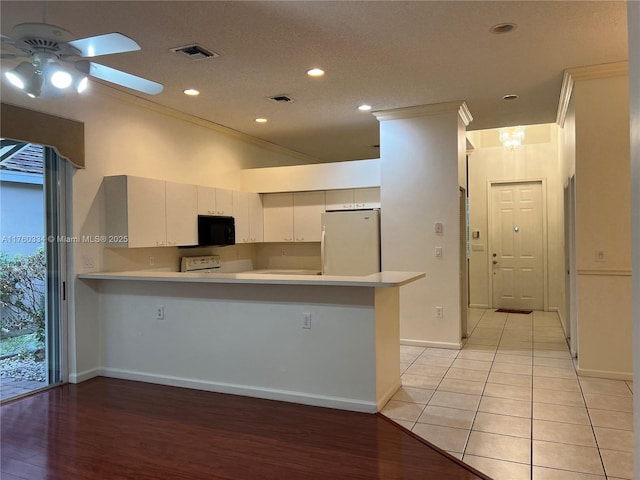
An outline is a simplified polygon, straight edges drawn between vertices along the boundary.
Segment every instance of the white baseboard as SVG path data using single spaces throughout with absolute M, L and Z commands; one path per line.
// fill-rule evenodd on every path
M 445 342 L 426 341 L 420 340 L 404 339 L 400 339 L 400 344 L 409 346 L 430 347 L 434 348 L 455 349 L 457 350 L 461 349 L 463 345 L 462 342 L 455 343 Z
M 585 377 L 592 377 L 608 379 L 618 380 L 622 380 L 633 381 L 633 373 L 621 372 L 606 371 L 589 369 L 583 369 L 578 366 L 577 371 L 578 376 Z
M 77 373 L 73 374 L 69 374 L 69 378 L 68 379 L 69 383 L 80 383 L 95 377 L 102 375 L 102 368 L 94 368 L 92 369 Z
M 470 308 L 489 309 L 490 307 L 486 304 L 469 304 L 469 308 Z
M 378 411 L 376 403 L 345 398 L 326 396 L 300 392 L 271 389 L 254 386 L 239 385 L 206 381 L 181 377 L 167 376 L 127 370 L 107 368 L 101 370 L 103 376 L 107 377 L 138 381 L 164 385 L 182 387 L 221 393 L 246 396 L 288 402 L 367 413 L 374 413 Z

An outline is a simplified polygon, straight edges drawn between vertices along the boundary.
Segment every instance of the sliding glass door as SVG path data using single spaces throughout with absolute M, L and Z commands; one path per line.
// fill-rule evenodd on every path
M 68 243 L 67 238 L 66 197 L 68 177 L 67 164 L 51 148 L 2 139 L 0 166 L 0 328 L 0 399 L 5 400 L 62 382 L 65 378 L 66 361 L 64 340 L 66 328 L 66 258 Z

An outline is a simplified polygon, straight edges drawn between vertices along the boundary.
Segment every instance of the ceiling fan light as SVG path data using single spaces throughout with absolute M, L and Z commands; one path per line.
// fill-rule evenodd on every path
M 13 86 L 20 89 L 24 89 L 24 83 L 16 72 L 12 70 L 13 71 L 8 71 L 4 73 L 6 77 Z
M 61 69 L 58 69 L 51 74 L 50 79 L 51 83 L 57 88 L 61 89 L 65 89 L 69 87 L 72 83 L 73 79 L 71 74 Z
M 77 83 L 76 89 L 77 93 L 81 93 L 85 91 L 88 85 L 88 77 L 83 76 L 80 79 Z
M 43 83 L 43 79 L 39 72 L 35 72 L 28 80 L 25 85 L 24 89 L 27 95 L 31 98 L 39 98 L 41 95 Z
M 34 75 L 36 69 L 31 63 L 27 62 L 21 62 L 15 69 L 5 72 L 6 77 L 12 85 L 19 89 L 23 90 L 29 78 Z

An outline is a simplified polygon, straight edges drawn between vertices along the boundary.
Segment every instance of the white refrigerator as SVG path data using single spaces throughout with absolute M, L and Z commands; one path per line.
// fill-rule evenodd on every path
M 359 276 L 380 272 L 380 210 L 354 210 L 352 211 L 336 211 L 323 213 L 321 217 L 322 232 L 321 249 L 322 275 L 334 275 Z

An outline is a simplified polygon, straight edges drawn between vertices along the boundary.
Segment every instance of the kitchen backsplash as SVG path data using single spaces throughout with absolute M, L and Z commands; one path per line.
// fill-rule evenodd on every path
M 117 271 L 150 270 L 157 271 L 179 271 L 181 257 L 188 256 L 219 255 L 222 263 L 221 272 L 235 272 L 256 269 L 321 269 L 320 242 L 309 243 L 280 243 L 240 244 L 232 246 L 220 247 L 186 248 L 169 248 L 165 247 L 151 248 L 105 248 L 103 255 L 104 271 L 110 272 Z

